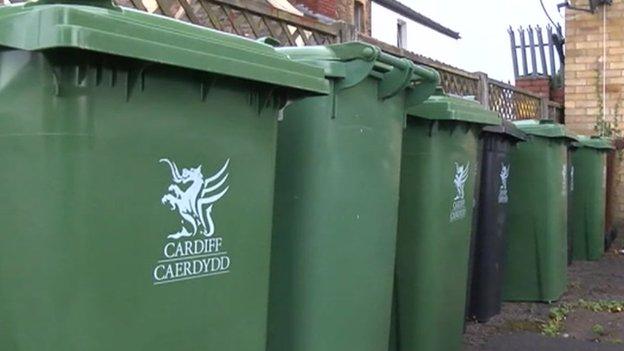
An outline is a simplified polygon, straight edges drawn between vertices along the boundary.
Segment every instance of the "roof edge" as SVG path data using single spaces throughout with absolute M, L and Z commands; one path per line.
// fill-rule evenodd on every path
M 460 33 L 449 28 L 416 11 L 396 0 L 371 0 L 374 2 L 390 10 L 406 17 L 407 18 L 425 26 L 435 31 L 445 35 L 453 39 L 461 39 Z

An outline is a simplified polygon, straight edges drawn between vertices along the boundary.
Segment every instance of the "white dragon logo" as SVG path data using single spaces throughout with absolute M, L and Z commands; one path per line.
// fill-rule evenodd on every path
M 469 162 L 465 165 L 461 165 L 455 162 L 456 173 L 453 181 L 457 190 L 457 194 L 454 199 L 456 201 L 465 199 L 464 187 L 469 175 L 470 164 Z
M 195 168 L 184 168 L 181 173 L 175 163 L 167 159 L 161 159 L 158 163 L 167 163 L 171 170 L 173 183 L 168 188 L 169 193 L 165 194 L 161 200 L 162 204 L 169 204 L 172 212 L 177 210 L 182 218 L 182 230 L 167 236 L 171 239 L 179 239 L 183 237 L 190 237 L 195 236 L 198 232 L 207 237 L 211 237 L 215 231 L 215 226 L 211 215 L 213 205 L 227 193 L 229 186 L 224 185 L 228 178 L 227 168 L 230 160 L 228 159 L 219 171 L 209 178 L 204 179 L 201 168 L 201 165 Z M 184 191 L 179 187 L 190 183 Z
M 510 165 L 508 165 L 502 164 L 502 167 L 500 175 L 501 181 L 501 186 L 500 190 L 503 191 L 507 191 L 507 182 L 510 172 Z

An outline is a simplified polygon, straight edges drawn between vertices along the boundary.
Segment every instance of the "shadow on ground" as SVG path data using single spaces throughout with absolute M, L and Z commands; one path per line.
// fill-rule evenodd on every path
M 501 314 L 482 324 L 469 321 L 464 339 L 464 351 L 527 351 L 577 351 L 597 351 L 624 350 L 624 310 L 606 304 L 607 301 L 617 301 L 624 305 L 624 256 L 618 251 L 624 249 L 624 228 L 620 228 L 620 236 L 600 262 L 574 262 L 569 269 L 569 283 L 568 290 L 559 302 L 551 304 L 535 303 L 505 303 Z M 566 317 L 558 324 L 552 324 L 553 309 L 566 311 Z M 550 333 L 557 336 L 543 336 L 545 326 L 550 326 Z

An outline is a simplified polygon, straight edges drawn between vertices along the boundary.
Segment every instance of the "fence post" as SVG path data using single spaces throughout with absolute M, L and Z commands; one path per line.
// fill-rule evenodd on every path
M 479 94 L 478 99 L 479 101 L 485 108 L 490 109 L 489 88 L 489 79 L 486 73 L 480 72 L 475 72 L 479 79 L 478 84 L 478 90 Z
M 542 97 L 540 100 L 540 113 L 541 115 L 540 119 L 549 119 L 549 100 L 546 98 Z
M 353 41 L 357 41 L 357 34 L 354 26 L 347 23 L 343 21 L 339 21 L 334 24 L 338 30 L 337 43 L 344 43 Z

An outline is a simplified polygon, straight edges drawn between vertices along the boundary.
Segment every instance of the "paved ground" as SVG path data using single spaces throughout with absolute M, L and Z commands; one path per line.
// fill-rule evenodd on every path
M 486 345 L 482 346 L 481 350 L 486 351 L 579 351 L 620 351 L 624 350 L 624 346 L 611 343 L 600 343 L 570 339 L 555 338 L 542 336 L 538 334 L 525 332 L 494 336 Z
M 624 247 L 624 228 L 620 228 L 620 236 L 603 259 L 597 262 L 574 262 L 569 270 L 569 289 L 559 302 L 553 304 L 531 303 L 505 303 L 501 315 L 495 317 L 486 324 L 469 323 L 464 339 L 464 351 L 576 351 L 609 351 L 613 350 L 624 351 L 624 310 L 620 311 L 619 307 L 607 312 L 592 312 L 590 307 L 578 307 L 582 301 L 588 301 L 593 306 L 598 303 L 602 304 L 608 301 L 616 301 L 619 305 L 624 303 L 624 255 L 620 252 Z M 543 336 L 544 327 L 551 319 L 552 309 L 565 306 L 573 306 L 559 325 L 560 329 L 555 337 Z

